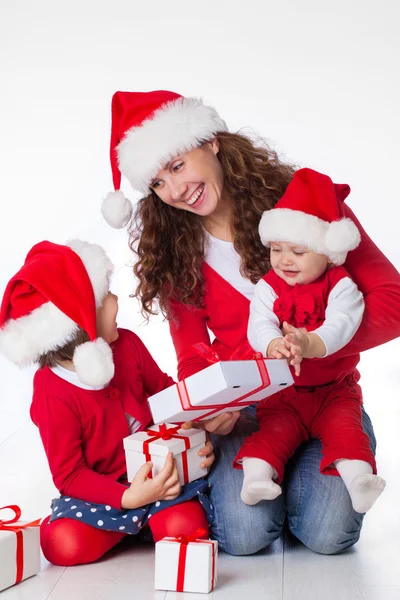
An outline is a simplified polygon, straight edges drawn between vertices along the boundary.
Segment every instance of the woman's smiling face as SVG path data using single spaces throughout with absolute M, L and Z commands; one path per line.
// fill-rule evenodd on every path
M 186 153 L 180 154 L 172 158 L 157 174 L 150 184 L 150 187 L 162 201 L 169 205 L 182 210 L 186 210 L 204 217 L 208 216 L 214 213 L 218 206 L 222 196 L 224 178 L 222 168 L 217 156 L 219 148 L 217 140 L 215 139 Z

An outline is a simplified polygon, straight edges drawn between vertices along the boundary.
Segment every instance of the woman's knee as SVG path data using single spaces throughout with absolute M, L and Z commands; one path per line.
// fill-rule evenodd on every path
M 285 516 L 285 509 L 283 501 L 279 498 L 273 501 L 263 501 L 253 507 L 242 503 L 238 493 L 237 497 L 227 498 L 225 502 L 215 506 L 215 518 L 211 526 L 211 532 L 214 538 L 218 540 L 220 549 L 232 555 L 249 555 L 260 551 L 271 545 L 282 533 Z
M 326 504 L 323 511 L 312 510 L 312 503 L 302 506 L 296 515 L 288 514 L 288 522 L 290 531 L 307 547 L 314 552 L 327 555 L 338 554 L 355 544 L 359 539 L 363 521 L 363 515 L 355 512 L 352 508 L 347 490 L 343 489 L 342 502 L 338 493 L 336 505 Z
M 308 548 L 317 553 L 325 555 L 330 555 L 339 554 L 356 543 L 360 537 L 361 527 L 357 527 L 347 531 L 343 529 L 327 531 L 312 531 L 307 533 L 299 531 L 293 534 Z
M 363 520 L 363 516 L 353 510 L 349 494 L 341 478 L 334 476 L 320 474 L 320 463 L 322 455 L 320 441 L 314 440 L 301 448 L 297 453 L 294 460 L 286 471 L 286 492 L 288 523 L 291 533 L 307 547 L 317 553 L 322 554 L 338 554 L 355 544 L 359 538 Z
M 282 532 L 283 526 L 275 523 L 264 523 L 263 525 L 250 531 L 243 528 L 236 528 L 232 531 L 226 532 L 223 540 L 219 542 L 219 548 L 229 554 L 237 556 L 242 556 L 254 554 L 266 548 L 279 538 Z

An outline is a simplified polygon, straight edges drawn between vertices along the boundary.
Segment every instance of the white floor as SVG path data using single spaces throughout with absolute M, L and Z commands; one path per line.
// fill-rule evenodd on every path
M 362 363 L 362 380 L 366 406 L 373 420 L 378 440 L 378 462 L 380 473 L 388 481 L 385 493 L 366 518 L 360 542 L 347 553 L 333 557 L 316 555 L 291 539 L 281 540 L 265 553 L 248 557 L 232 557 L 221 553 L 219 562 L 218 585 L 211 597 L 216 600 L 236 600 L 245 596 L 255 599 L 282 600 L 400 600 L 400 514 L 398 507 L 400 494 L 399 467 L 400 406 L 399 402 L 400 374 L 400 345 L 398 341 L 365 354 Z M 1 593 L 1 600 L 86 600 L 93 596 L 96 600 L 163 599 L 200 597 L 196 595 L 157 591 L 153 590 L 154 552 L 153 547 L 130 544 L 114 552 L 96 564 L 71 568 L 54 567 L 43 560 L 41 573 Z M 30 421 L 28 412 L 30 392 L 29 374 L 15 371 L 1 391 L 0 410 L 0 505 L 19 504 L 23 510 L 23 518 L 31 520 L 49 513 L 49 501 L 55 493 L 37 431 Z

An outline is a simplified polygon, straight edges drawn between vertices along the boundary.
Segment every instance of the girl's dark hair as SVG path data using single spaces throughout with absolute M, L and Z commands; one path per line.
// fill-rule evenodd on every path
M 204 282 L 201 269 L 204 255 L 205 233 L 198 216 L 188 211 L 179 210 L 166 204 L 152 191 L 148 196 L 139 201 L 130 232 L 130 247 L 138 257 L 133 269 L 138 282 L 134 296 L 139 298 L 145 319 L 157 312 L 156 302 L 164 315 L 168 316 L 169 299 L 173 297 L 184 303 L 199 307 L 202 302 Z M 280 161 L 276 153 L 263 142 L 256 145 L 249 137 L 239 133 L 222 132 L 216 135 L 219 145 L 218 155 L 224 175 L 224 187 L 232 201 L 232 219 L 231 226 L 234 233 L 234 247 L 241 257 L 241 274 L 255 283 L 270 269 L 269 252 L 262 244 L 258 234 L 258 225 L 263 212 L 272 208 L 283 194 L 294 173 L 294 167 Z
M 87 333 L 83 329 L 79 328 L 71 341 L 67 343 L 63 346 L 54 350 L 48 352 L 40 357 L 38 361 L 40 369 L 46 366 L 51 367 L 56 366 L 59 361 L 63 361 L 67 360 L 71 361 L 76 347 L 86 342 L 90 339 Z

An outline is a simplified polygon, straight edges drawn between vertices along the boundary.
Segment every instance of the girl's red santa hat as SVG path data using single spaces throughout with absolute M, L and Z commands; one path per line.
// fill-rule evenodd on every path
M 132 212 L 132 205 L 120 190 L 121 180 L 121 173 L 128 179 L 132 187 L 146 195 L 150 192 L 149 185 L 156 174 L 173 156 L 189 151 L 212 138 L 216 133 L 227 130 L 226 124 L 212 107 L 205 106 L 200 99 L 183 97 L 176 93 L 168 91 L 134 92 L 119 92 L 115 93 L 112 99 L 112 113 L 110 157 L 114 189 L 104 200 L 101 208 L 104 218 L 113 228 L 121 228 L 129 223 Z
M 39 360 L 40 356 L 58 349 L 73 340 L 80 326 L 91 340 L 76 347 L 73 357 L 73 361 L 77 375 L 81 382 L 87 385 L 96 386 L 107 384 L 115 374 L 111 348 L 104 339 L 96 337 L 96 311 L 109 289 L 109 283 L 113 268 L 111 261 L 100 246 L 73 239 L 64 246 L 45 241 L 38 243 L 30 250 L 20 271 L 11 279 L 6 288 L 0 310 L 0 352 L 21 367 Z
M 273 209 L 264 212 L 259 225 L 259 232 L 262 243 L 266 246 L 270 246 L 271 242 L 288 242 L 306 247 L 315 252 L 327 256 L 334 265 L 341 265 L 346 261 L 347 252 L 357 247 L 360 242 L 360 234 L 357 227 L 351 219 L 344 217 L 343 202 L 350 192 L 350 187 L 345 184 L 334 184 L 329 177 L 308 168 L 297 170 L 282 197 Z

